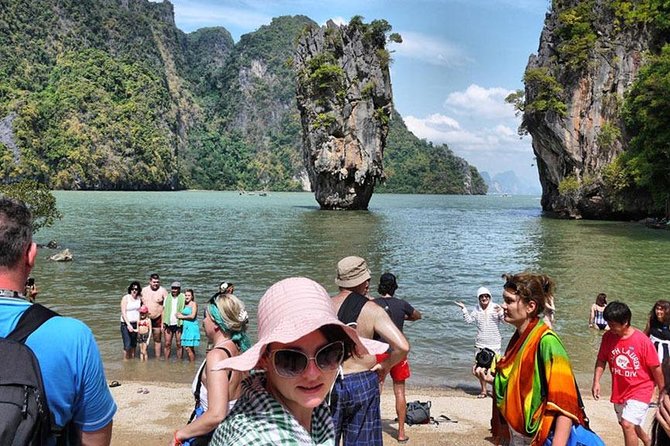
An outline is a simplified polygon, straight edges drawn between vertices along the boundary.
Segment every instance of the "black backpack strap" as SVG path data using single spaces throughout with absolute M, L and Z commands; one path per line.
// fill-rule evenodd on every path
M 365 297 L 355 292 L 351 292 L 343 301 L 339 309 L 337 316 L 340 321 L 348 325 L 356 323 L 364 305 L 370 300 Z
M 24 343 L 28 336 L 31 334 L 45 322 L 53 317 L 59 314 L 39 304 L 32 304 L 21 316 L 15 328 L 6 338 L 17 342 Z
M 200 405 L 200 392 L 202 385 L 202 376 L 206 366 L 206 358 L 199 372 L 195 392 L 194 390 L 195 405 L 194 409 L 188 421 L 188 423 L 192 422 L 195 417 L 196 410 Z M 231 352 L 227 348 L 223 347 L 214 347 L 217 349 L 224 350 L 228 357 L 232 357 Z M 232 374 L 232 370 L 228 370 L 228 380 L 230 381 Z
M 26 339 L 45 322 L 55 316 L 59 316 L 59 314 L 40 304 L 32 304 L 25 310 L 19 319 L 13 331 L 7 335 L 7 339 L 24 344 Z M 63 430 L 56 426 L 53 415 L 49 409 L 47 418 L 50 425 L 49 431 L 57 437 L 57 445 L 64 445 L 62 434 Z M 40 385 L 43 389 L 43 383 L 40 369 L 38 367 Z M 46 394 L 42 394 L 41 396 L 46 406 L 48 407 Z

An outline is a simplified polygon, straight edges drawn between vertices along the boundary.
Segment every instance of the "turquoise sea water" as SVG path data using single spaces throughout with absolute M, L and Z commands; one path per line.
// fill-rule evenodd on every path
M 35 236 L 40 243 L 55 239 L 74 253 L 73 263 L 54 263 L 45 259 L 55 251 L 41 249 L 33 275 L 41 290 L 39 301 L 90 324 L 98 340 L 110 378 L 190 382 L 196 366 L 155 361 L 123 363 L 119 329 L 120 299 L 132 279 L 146 284 L 149 274 L 157 271 L 166 285 L 175 280 L 196 291 L 197 301 L 207 300 L 222 279 L 236 283 L 236 294 L 248 304 L 254 340 L 256 304 L 266 289 L 277 280 L 296 275 L 314 278 L 333 294 L 336 261 L 350 254 L 367 258 L 373 277 L 373 292 L 380 275 L 387 271 L 397 274 L 400 286 L 397 295 L 408 300 L 425 315 L 422 321 L 406 324 L 406 333 L 412 344 L 410 385 L 472 386 L 476 383 L 470 375 L 476 327 L 465 324 L 453 300 L 461 300 L 474 307 L 477 286 L 488 286 L 494 294 L 494 301 L 500 303 L 502 273 L 528 269 L 546 272 L 558 281 L 556 327 L 572 359 L 580 385 L 588 387 L 601 334 L 587 327 L 588 312 L 597 293 L 606 292 L 611 298 L 626 301 L 633 310 L 633 324 L 643 328 L 646 316 L 655 301 L 667 297 L 670 280 L 670 231 L 653 230 L 634 223 L 555 220 L 541 217 L 539 197 L 407 195 L 374 195 L 368 212 L 321 211 L 310 193 L 270 193 L 266 196 L 241 195 L 235 192 L 190 191 L 186 192 L 56 192 L 63 219 Z M 511 327 L 503 328 L 504 344 L 512 334 Z

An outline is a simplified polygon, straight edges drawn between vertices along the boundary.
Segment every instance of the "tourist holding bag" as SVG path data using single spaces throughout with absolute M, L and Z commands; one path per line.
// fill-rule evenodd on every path
M 509 427 L 510 445 L 544 445 L 548 438 L 552 437 L 550 444 L 557 446 L 567 445 L 573 426 L 587 426 L 587 421 L 579 402 L 578 391 L 568 356 L 559 337 L 541 319 L 547 301 L 553 302 L 554 281 L 546 275 L 529 273 L 521 273 L 513 275 L 504 275 L 503 309 L 505 321 L 516 327 L 516 331 L 510 340 L 503 357 L 496 362 L 494 372 L 478 367 L 476 372 L 481 378 L 493 383 L 496 404 Z

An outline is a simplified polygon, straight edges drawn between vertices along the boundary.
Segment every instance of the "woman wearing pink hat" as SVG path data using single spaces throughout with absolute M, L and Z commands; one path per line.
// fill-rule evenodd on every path
M 346 358 L 352 355 L 375 354 L 385 352 L 387 344 L 360 338 L 354 329 L 346 326 L 337 319 L 330 297 L 321 285 L 307 278 L 288 278 L 270 286 L 258 304 L 258 342 L 244 354 L 221 361 L 213 369 L 230 369 L 240 371 L 256 370 L 242 384 L 242 394 L 232 411 L 216 430 L 209 445 L 218 446 L 274 444 L 291 445 L 334 445 L 335 435 L 329 408 L 324 400 L 333 386 L 339 367 Z

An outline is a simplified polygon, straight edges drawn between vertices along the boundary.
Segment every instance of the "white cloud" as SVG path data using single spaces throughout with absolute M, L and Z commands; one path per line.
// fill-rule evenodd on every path
M 448 116 L 439 114 L 434 114 L 424 118 L 409 116 L 404 118 L 405 123 L 409 130 L 418 137 L 439 144 L 445 143 L 453 150 L 467 158 L 467 153 L 498 153 L 502 150 L 506 153 L 524 153 L 528 151 L 528 143 L 522 142 L 516 132 L 509 126 L 501 124 L 490 127 L 483 127 L 471 129 L 463 128 L 457 120 Z
M 397 31 L 402 35 L 403 42 L 399 44 L 390 44 L 389 48 L 395 51 L 394 55 L 420 60 L 433 65 L 449 67 L 455 67 L 464 65 L 472 61 L 461 48 L 454 44 L 437 38 L 414 32 L 402 31 Z
M 455 113 L 460 114 L 476 115 L 483 118 L 490 119 L 513 119 L 515 116 L 514 107 L 510 104 L 506 103 L 504 99 L 513 91 L 501 87 L 485 88 L 475 84 L 471 84 L 465 91 L 460 91 L 449 94 L 444 104 L 447 108 L 452 109 Z

